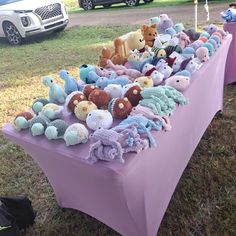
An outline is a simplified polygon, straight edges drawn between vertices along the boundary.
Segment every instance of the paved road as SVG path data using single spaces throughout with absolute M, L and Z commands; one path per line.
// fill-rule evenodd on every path
M 120 10 L 116 10 L 108 11 L 110 10 L 98 11 L 93 11 L 82 13 L 74 14 L 70 15 L 70 20 L 69 27 L 76 26 L 87 26 L 104 25 L 102 26 L 109 25 L 139 25 L 144 23 L 148 19 L 153 16 L 157 16 L 163 13 L 167 13 L 175 22 L 182 22 L 192 24 L 194 23 L 194 5 L 186 5 L 184 6 L 173 6 L 169 7 L 151 8 L 141 9 L 129 8 Z M 219 14 L 223 10 L 227 9 L 228 3 L 222 4 L 210 4 L 210 13 L 211 21 L 222 21 L 222 20 Z M 202 4 L 198 8 L 198 13 L 199 11 L 198 17 L 199 23 L 206 23 L 206 13 Z

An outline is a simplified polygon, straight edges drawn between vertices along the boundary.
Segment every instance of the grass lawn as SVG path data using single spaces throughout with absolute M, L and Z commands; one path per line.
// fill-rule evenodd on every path
M 236 235 L 236 227 L 235 223 L 236 215 L 236 160 L 235 156 L 236 146 L 236 85 L 226 86 L 224 101 L 224 115 L 218 115 L 211 124 L 201 141 L 186 169 L 179 183 L 160 227 L 159 235 L 163 236 L 176 235 L 174 236 L 195 235 L 203 236 L 208 235 Z M 125 27 L 81 27 L 69 29 L 55 36 L 47 36 L 47 40 L 43 38 L 31 41 L 19 47 L 12 47 L 0 40 L 0 95 L 1 99 L 0 108 L 0 128 L 5 123 L 10 121 L 18 112 L 26 110 L 36 96 L 46 96 L 46 91 L 41 83 L 41 76 L 52 75 L 57 78 L 58 71 L 63 68 L 69 69 L 72 74 L 76 76 L 78 72 L 78 66 L 83 63 L 96 63 L 101 46 L 105 44 L 111 44 L 115 37 L 136 28 L 134 25 Z M 118 235 L 114 231 L 96 220 L 75 210 L 61 209 L 57 206 L 52 189 L 42 171 L 22 149 L 3 138 L 0 133 L 0 196 L 26 194 L 32 201 L 37 214 L 36 223 L 23 235 L 30 236 L 97 236 Z
M 152 3 L 146 4 L 141 0 L 140 0 L 140 4 L 135 8 L 150 8 L 159 7 L 174 6 L 190 4 L 193 4 L 193 0 L 154 0 Z M 81 8 L 79 8 L 78 1 L 79 0 L 64 0 L 69 12 L 72 13 L 79 13 L 77 12 L 83 13 L 87 13 Z M 112 5 L 112 7 L 104 9 L 104 7 L 102 6 L 96 6 L 95 11 L 108 10 L 127 9 L 127 6 L 123 3 L 118 4 Z M 217 3 L 230 3 L 233 1 L 229 0 L 213 0 L 208 2 L 210 3 L 208 4 Z M 203 4 L 206 2 L 202 1 L 199 1 L 199 4 Z

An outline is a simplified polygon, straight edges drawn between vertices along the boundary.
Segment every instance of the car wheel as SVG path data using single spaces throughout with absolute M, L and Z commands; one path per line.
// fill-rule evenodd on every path
M 152 0 L 143 0 L 145 4 L 146 3 L 150 3 L 154 1 Z
M 110 4 L 104 4 L 103 6 L 104 8 L 108 8 L 112 5 Z
M 125 0 L 126 5 L 131 7 L 136 6 L 139 4 L 139 0 Z
M 81 3 L 83 9 L 87 11 L 87 10 L 91 10 L 94 9 L 95 5 L 94 7 L 94 3 L 93 0 L 82 0 Z
M 15 25 L 10 22 L 5 22 L 3 25 L 3 29 L 6 37 L 8 41 L 11 45 L 20 45 L 22 42 L 22 37 L 19 32 Z

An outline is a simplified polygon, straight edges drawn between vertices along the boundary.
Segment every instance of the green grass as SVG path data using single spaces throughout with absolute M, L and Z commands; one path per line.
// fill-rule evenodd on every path
M 224 105 L 224 114 L 217 116 L 211 124 L 201 141 L 183 175 L 173 196 L 160 228 L 159 235 L 164 236 L 206 235 L 221 236 L 236 235 L 236 185 L 236 160 L 235 156 L 236 144 L 236 86 L 232 85 L 225 88 Z M 111 45 L 114 38 L 136 28 L 135 26 L 125 27 L 90 27 L 72 28 L 54 36 L 46 36 L 36 41 L 30 41 L 19 47 L 12 47 L 0 40 L 0 95 L 1 99 L 0 108 L 0 128 L 5 122 L 10 122 L 17 113 L 28 109 L 35 96 L 46 96 L 46 90 L 41 84 L 41 76 L 50 74 L 57 78 L 57 72 L 63 68 L 69 69 L 75 77 L 78 73 L 78 66 L 83 63 L 96 63 L 101 46 L 107 44 Z M 33 161 L 31 157 L 25 154 L 23 150 L 5 139 L 0 134 L 0 195 L 20 195 L 25 194 L 32 200 L 34 209 L 38 212 L 36 222 L 24 235 L 29 236 L 96 236 L 119 235 L 106 226 L 94 219 L 75 210 L 60 209 L 56 203 L 52 189 L 46 178 L 40 169 Z
M 139 5 L 134 8 L 136 8 L 140 9 L 141 8 L 154 8 L 158 7 L 175 6 L 186 5 L 193 4 L 193 0 L 154 0 L 152 3 L 146 4 L 141 0 Z M 77 12 L 83 13 L 87 13 L 81 8 L 79 8 L 78 1 L 76 0 L 64 0 L 65 3 L 68 9 L 69 13 L 79 13 Z M 104 9 L 104 7 L 102 6 L 95 6 L 97 7 L 93 10 L 95 11 L 104 11 L 104 10 L 108 11 L 113 10 L 128 9 L 128 7 L 123 3 L 119 3 L 121 4 L 116 4 L 112 5 L 112 7 Z M 209 1 L 209 4 L 218 3 L 229 3 L 233 1 L 229 0 L 223 0 L 225 1 L 219 0 L 212 0 L 214 1 Z M 203 4 L 203 3 L 199 1 L 199 4 Z M 88 11 L 86 12 L 90 12 L 92 11 Z

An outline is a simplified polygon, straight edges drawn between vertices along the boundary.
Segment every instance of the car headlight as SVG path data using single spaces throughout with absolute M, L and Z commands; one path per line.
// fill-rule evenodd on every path
M 21 21 L 24 27 L 26 27 L 30 25 L 31 23 L 29 17 L 25 16 L 23 17 L 21 17 Z

